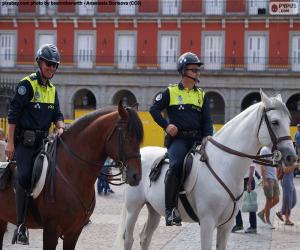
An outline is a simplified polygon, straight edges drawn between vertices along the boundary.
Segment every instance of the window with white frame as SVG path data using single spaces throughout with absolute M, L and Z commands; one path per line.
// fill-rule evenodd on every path
M 57 0 L 48 0 L 44 1 L 44 4 L 40 5 L 38 5 L 39 15 L 54 15 L 56 12 L 56 5 L 52 5 L 51 2 L 57 2 Z M 45 4 L 46 3 L 48 4 Z
M 265 9 L 265 14 L 267 10 L 267 0 L 248 0 L 248 10 L 250 15 L 258 15 L 259 9 L 261 9 L 261 10 Z
M 297 35 L 292 37 L 292 45 L 291 58 L 292 70 L 295 71 L 300 71 L 300 35 Z
M 176 69 L 177 62 L 178 56 L 178 51 L 179 45 L 178 47 L 179 40 L 177 35 L 163 35 L 161 36 L 160 47 L 160 68 L 163 69 Z
M 131 2 L 131 0 L 124 0 L 121 2 L 128 3 L 128 4 L 127 6 L 126 4 L 120 5 L 118 7 L 119 11 L 119 15 L 135 15 L 136 10 L 135 5 L 130 5 L 129 2 Z
M 40 33 L 39 35 L 38 33 L 37 48 L 37 49 L 41 47 L 42 45 L 47 44 L 51 44 L 56 45 L 55 39 L 55 35 L 53 34 L 46 33 L 44 34 Z
M 82 5 L 78 5 L 78 14 L 81 15 L 94 15 L 95 13 L 95 7 L 98 6 L 91 3 L 96 2 L 96 0 L 84 0 Z
M 223 53 L 223 39 L 222 35 L 205 35 L 204 44 L 204 68 L 210 70 L 217 70 L 221 69 L 222 65 Z
M 135 58 L 136 57 L 135 50 L 135 36 L 133 35 L 126 35 L 121 34 L 117 36 L 118 42 L 118 47 L 117 58 L 118 68 L 123 69 L 132 69 L 134 68 Z
M 162 14 L 165 15 L 178 15 L 179 13 L 179 0 L 163 0 L 161 1 L 162 9 Z
M 265 70 L 266 62 L 266 37 L 262 35 L 250 35 L 252 36 L 248 36 L 247 43 L 247 69 L 251 71 L 260 71 Z
M 16 5 L 1 5 L 5 2 L 9 3 L 11 1 L 4 0 L 0 0 L 0 15 L 16 15 L 16 9 L 17 11 Z
M 77 62 L 78 68 L 92 68 L 93 66 L 93 61 L 95 52 L 94 35 L 90 35 L 80 34 L 77 37 Z
M 300 15 L 300 0 L 293 0 L 292 2 L 298 3 L 297 4 L 298 10 L 297 15 Z
M 205 10 L 207 15 L 219 15 L 223 14 L 224 4 L 224 0 L 206 0 L 205 3 Z
M 16 54 L 15 48 L 16 40 L 15 42 L 16 37 L 14 34 L 4 33 L 0 33 L 0 67 L 11 67 L 15 66 L 15 52 Z

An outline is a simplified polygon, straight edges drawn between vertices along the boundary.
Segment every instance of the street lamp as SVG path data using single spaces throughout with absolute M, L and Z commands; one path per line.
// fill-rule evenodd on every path
M 84 107 L 88 106 L 88 98 L 86 95 L 82 97 L 82 106 Z
M 123 97 L 122 99 L 122 103 L 123 107 L 127 107 L 128 105 L 128 98 L 127 97 Z
M 213 98 L 210 98 L 209 101 L 209 105 L 210 109 L 214 109 L 215 106 L 215 102 Z

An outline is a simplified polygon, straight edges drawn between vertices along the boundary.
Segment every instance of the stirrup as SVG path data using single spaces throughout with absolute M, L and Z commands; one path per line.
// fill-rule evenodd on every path
M 28 229 L 23 225 L 25 224 L 20 224 L 16 230 L 15 228 L 14 234 L 12 240 L 12 244 L 18 244 L 25 245 L 29 245 L 29 233 Z
M 167 212 L 166 216 L 165 220 L 166 218 L 166 226 L 172 226 L 174 225 L 179 226 L 183 225 L 181 223 L 181 218 L 179 212 L 176 208 L 173 208 L 171 212 L 169 213 Z

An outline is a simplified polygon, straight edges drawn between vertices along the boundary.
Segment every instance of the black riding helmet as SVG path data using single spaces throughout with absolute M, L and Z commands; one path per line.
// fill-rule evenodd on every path
M 204 64 L 200 61 L 200 60 L 197 55 L 191 52 L 187 52 L 183 54 L 179 57 L 177 64 L 177 69 L 180 74 L 183 75 L 187 65 L 192 64 L 197 64 L 199 67 Z
M 59 64 L 60 62 L 60 55 L 58 50 L 56 46 L 51 44 L 43 44 L 38 50 L 36 56 L 36 60 L 39 64 L 39 60 L 42 59 L 47 60 L 45 61 L 53 62 Z

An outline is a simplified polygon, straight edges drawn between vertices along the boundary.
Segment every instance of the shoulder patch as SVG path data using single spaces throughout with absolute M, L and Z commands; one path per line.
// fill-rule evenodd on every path
M 26 91 L 26 87 L 24 86 L 19 86 L 17 91 L 19 95 L 25 95 L 27 90 Z
M 155 101 L 160 101 L 162 98 L 162 93 L 161 93 L 157 95 L 155 99 Z

